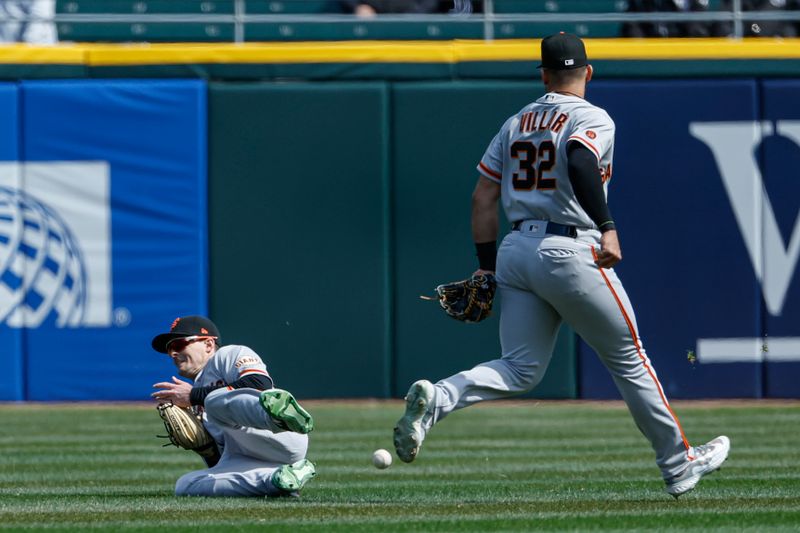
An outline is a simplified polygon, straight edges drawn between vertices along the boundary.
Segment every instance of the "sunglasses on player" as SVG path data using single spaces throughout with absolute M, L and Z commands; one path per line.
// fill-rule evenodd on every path
M 196 342 L 208 339 L 217 339 L 213 336 L 190 336 L 188 337 L 179 338 L 169 341 L 166 345 L 166 349 L 168 353 L 173 350 L 179 352 L 183 351 L 187 347 L 192 344 Z

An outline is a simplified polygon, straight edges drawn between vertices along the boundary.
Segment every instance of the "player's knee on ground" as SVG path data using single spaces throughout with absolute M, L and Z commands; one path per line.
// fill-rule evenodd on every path
M 272 476 L 276 469 L 272 466 L 258 469 L 240 472 L 220 472 L 198 471 L 187 473 L 176 481 L 175 496 L 230 497 L 249 497 L 280 496 L 285 492 L 272 483 Z
M 210 476 L 202 472 L 190 472 L 180 477 L 176 482 L 175 491 L 175 496 L 202 496 L 206 495 L 203 490 L 201 480 Z

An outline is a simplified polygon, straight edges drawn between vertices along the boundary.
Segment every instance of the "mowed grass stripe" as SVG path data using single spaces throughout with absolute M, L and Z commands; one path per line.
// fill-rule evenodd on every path
M 399 462 L 384 472 L 370 466 L 371 451 L 379 447 L 391 449 L 391 428 L 402 410 L 401 402 L 312 402 L 316 423 L 309 456 L 318 464 L 319 476 L 307 487 L 301 500 L 175 498 L 172 494 L 175 479 L 185 472 L 203 467 L 196 455 L 170 447 L 161 449 L 163 428 L 152 405 L 0 406 L 0 416 L 7 431 L 0 440 L 0 529 L 46 529 L 54 531 L 79 531 L 95 529 L 196 531 L 205 527 L 241 531 L 286 530 L 299 525 L 305 531 L 438 531 L 625 530 L 788 531 L 800 524 L 800 453 L 795 444 L 800 417 L 800 403 L 715 405 L 681 403 L 676 409 L 689 436 L 696 445 L 723 432 L 731 437 L 734 447 L 723 471 L 705 479 L 698 490 L 676 501 L 666 495 L 648 443 L 638 432 L 623 405 L 546 402 L 493 403 L 454 413 L 431 433 L 418 460 L 410 466 Z
M 348 531 L 378 531 L 388 527 L 390 531 L 479 531 L 572 530 L 600 529 L 619 530 L 644 528 L 662 531 L 685 531 L 688 523 L 704 531 L 727 531 L 750 527 L 757 531 L 792 531 L 791 523 L 800 517 L 800 512 L 790 510 L 753 508 L 728 512 L 678 509 L 653 511 L 608 511 L 599 516 L 595 513 L 570 510 L 556 512 L 515 510 L 492 508 L 486 509 L 464 505 L 444 508 L 431 512 L 413 514 L 413 508 L 392 509 L 382 505 L 369 510 L 363 507 L 354 515 L 340 515 L 336 524 L 321 525 L 318 521 L 306 517 L 298 518 L 277 513 L 272 509 L 263 508 L 261 516 L 244 514 L 237 519 L 222 520 L 216 511 L 198 511 L 192 518 L 193 528 L 219 527 L 228 530 L 285 529 L 299 526 L 304 531 L 328 531 L 335 526 Z M 66 519 L 57 530 L 86 530 L 98 525 L 98 519 L 108 527 L 126 530 L 133 528 L 164 528 L 185 530 L 187 520 L 164 512 L 151 514 L 145 522 L 136 515 L 99 515 L 94 522 L 78 521 L 70 522 L 71 529 L 64 528 Z M 28 527 L 45 529 L 53 526 L 51 521 L 30 521 Z M 54 520 L 64 520 L 59 516 L 53 516 Z M 329 512 L 341 512 L 338 508 Z

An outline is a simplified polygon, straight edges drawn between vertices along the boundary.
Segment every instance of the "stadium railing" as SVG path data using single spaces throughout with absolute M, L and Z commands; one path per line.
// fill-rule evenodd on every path
M 745 24 L 780 21 L 800 24 L 800 11 L 743 11 L 741 0 L 732 0 L 730 10 L 723 10 L 719 0 L 710 0 L 708 11 L 630 13 L 627 0 L 483 0 L 478 12 L 466 15 L 444 14 L 413 15 L 383 14 L 369 20 L 343 13 L 338 1 L 331 0 L 57 0 L 55 16 L 52 20 L 30 16 L 18 16 L 15 20 L 55 22 L 60 41 L 95 42 L 236 42 L 273 41 L 509 39 L 514 38 L 537 38 L 561 30 L 570 31 L 587 38 L 617 38 L 624 23 L 649 22 L 683 22 L 724 23 L 732 25 L 732 37 L 738 38 L 747 35 Z

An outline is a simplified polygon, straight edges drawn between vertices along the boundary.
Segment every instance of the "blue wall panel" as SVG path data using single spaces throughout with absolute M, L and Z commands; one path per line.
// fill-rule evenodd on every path
M 18 159 L 19 153 L 19 112 L 18 108 L 19 102 L 18 85 L 14 83 L 0 83 L 0 161 L 14 161 Z
M 28 201 L 39 214 L 39 222 L 49 228 L 50 234 L 31 233 L 32 248 L 46 248 L 51 257 L 38 267 L 41 274 L 28 292 L 27 313 L 29 367 L 28 388 L 30 400 L 146 400 L 154 382 L 171 376 L 175 371 L 169 359 L 150 350 L 149 342 L 153 334 L 167 330 L 175 316 L 207 312 L 206 85 L 200 81 L 81 81 L 23 82 L 25 185 Z
M 760 290 L 716 161 L 709 147 L 691 133 L 689 125 L 736 121 L 751 123 L 758 117 L 758 94 L 756 81 L 630 81 L 589 83 L 588 100 L 606 109 L 617 125 L 613 175 L 609 188 L 609 203 L 619 229 L 624 259 L 616 269 L 635 308 L 642 341 L 669 398 L 723 397 L 760 397 L 762 390 L 760 362 L 728 363 L 689 362 L 688 354 L 696 351 L 698 339 L 757 337 L 761 331 Z M 588 398 L 619 398 L 609 375 L 585 344 L 579 350 L 581 396 Z
M 800 80 L 770 80 L 763 82 L 762 98 L 765 135 L 761 144 L 761 170 L 768 200 L 762 214 L 764 218 L 763 232 L 765 245 L 763 252 L 766 283 L 771 287 L 773 303 L 764 311 L 765 359 L 765 396 L 800 398 L 800 278 L 797 274 L 800 245 L 800 173 L 800 98 Z M 770 234 L 777 227 L 776 245 L 770 247 Z M 770 217 L 774 217 L 775 227 L 770 222 Z
M 19 97 L 17 84 L 7 83 L 0 83 L 0 295 L 0 315 L 5 315 L 9 310 L 9 292 L 15 290 L 6 284 L 6 269 L 15 252 L 12 248 L 17 236 L 16 224 L 21 214 L 13 197 L 13 193 L 9 188 L 10 184 L 18 184 L 19 176 L 16 168 L 13 163 L 19 158 L 19 131 L 20 127 L 18 105 Z M 24 341 L 24 330 L 0 327 L 0 401 L 15 401 L 24 399 L 24 362 L 22 356 Z
M 148 348 L 152 334 L 165 330 L 177 315 L 208 312 L 206 152 L 206 85 L 199 81 L 81 80 L 0 85 L 0 187 L 15 190 L 4 206 L 19 213 L 0 218 L 0 272 L 25 297 L 0 319 L 0 400 L 139 400 L 148 398 L 152 383 L 175 374 L 171 361 Z M 643 343 L 669 398 L 800 396 L 800 351 L 797 347 L 800 299 L 797 269 L 800 148 L 800 82 L 743 80 L 599 81 L 590 83 L 587 99 L 608 110 L 617 125 L 615 165 L 609 192 L 610 206 L 619 226 L 624 259 L 617 270 L 633 302 Z M 589 347 L 578 343 L 579 394 L 585 398 L 619 398 L 612 381 Z M 15 263 L 7 262 L 13 251 L 2 242 L 3 223 L 25 216 Z M 697 351 L 700 339 L 720 341 L 713 355 Z M 344 137 L 329 148 L 347 153 L 352 148 Z M 457 206 L 458 213 L 441 213 L 443 220 L 458 220 L 464 207 Z M 390 139 L 387 152 L 399 158 L 397 139 Z M 397 217 L 408 206 L 394 205 Z M 399 322 L 409 318 L 398 308 Z M 703 355 L 692 363 L 688 355 Z

